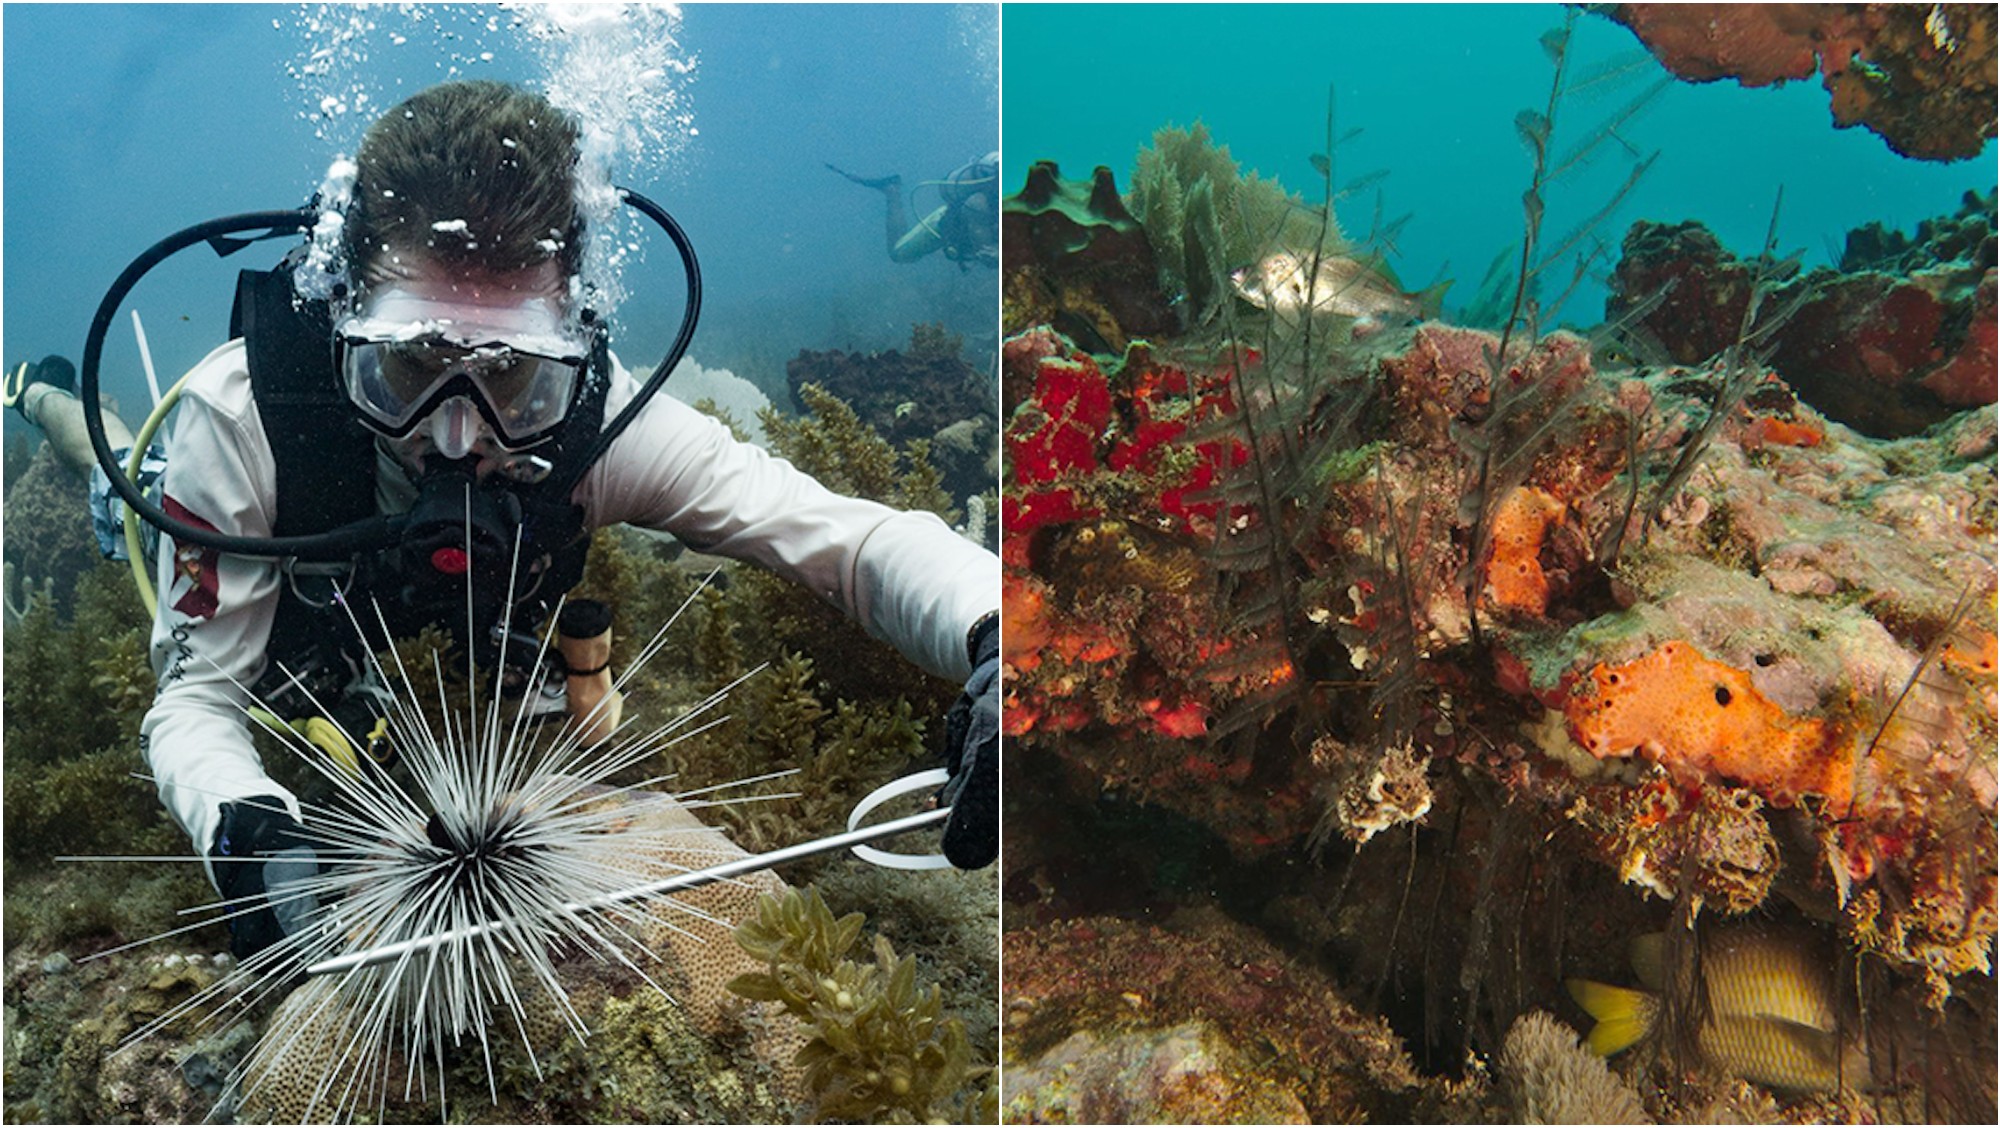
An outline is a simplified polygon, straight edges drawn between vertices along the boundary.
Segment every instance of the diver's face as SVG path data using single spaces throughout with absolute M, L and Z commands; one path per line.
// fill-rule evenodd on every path
M 489 419 L 530 428 L 559 421 L 575 389 L 561 378 L 582 379 L 584 347 L 564 326 L 570 280 L 553 260 L 517 272 L 488 271 L 444 264 L 424 250 L 389 250 L 379 256 L 363 271 L 364 286 L 349 325 L 361 325 L 410 344 L 377 352 L 385 358 L 373 387 L 392 402 L 372 401 L 350 388 L 363 408 L 374 408 L 378 427 L 385 408 L 393 408 L 392 388 L 416 396 L 422 383 L 414 358 L 431 359 L 443 376 L 447 366 L 475 374 L 476 388 L 487 402 L 477 405 L 464 395 L 452 395 L 432 405 L 421 418 L 392 420 L 399 435 L 386 441 L 399 459 L 415 470 L 434 452 L 454 460 L 476 456 L 481 477 L 508 462 L 507 440 L 495 433 Z M 552 357 L 575 361 L 574 367 L 545 360 Z M 478 349 L 454 349 L 452 341 Z

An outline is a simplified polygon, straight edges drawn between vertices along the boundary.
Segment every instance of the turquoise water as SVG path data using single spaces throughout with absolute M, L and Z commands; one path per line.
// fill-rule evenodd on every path
M 1053 158 L 1070 178 L 1107 164 L 1127 189 L 1135 155 L 1161 125 L 1203 122 L 1241 164 L 1315 200 L 1322 189 L 1309 157 L 1324 150 L 1329 84 L 1334 88 L 1338 132 L 1364 131 L 1335 152 L 1337 182 L 1381 169 L 1385 214 L 1412 214 L 1391 262 L 1411 289 L 1444 276 L 1458 280 L 1447 305 L 1466 300 L 1497 252 L 1520 236 L 1531 159 L 1513 130 L 1517 111 L 1546 104 L 1551 71 L 1537 38 L 1564 18 L 1556 5 L 1035 5 L 1006 6 L 1002 32 L 1006 64 L 1003 139 L 1007 186 L 1015 191 L 1031 160 Z M 1923 218 L 1955 211 L 1966 189 L 1990 190 L 1996 182 L 1994 145 L 1974 159 L 1947 164 L 1909 161 L 1864 129 L 1832 129 L 1826 93 L 1815 80 L 1749 91 L 1731 82 L 1671 85 L 1624 134 L 1638 149 L 1661 157 L 1603 232 L 1614 247 L 1632 219 L 1700 220 L 1737 254 L 1754 254 L 1763 243 L 1777 189 L 1784 187 L 1780 247 L 1805 250 L 1808 265 L 1823 262 L 1849 229 L 1875 219 L 1907 230 Z M 1626 163 L 1613 154 L 1551 194 L 1544 235 L 1559 233 L 1597 208 L 1625 177 Z M 1596 99 L 1578 98 L 1557 116 L 1557 150 L 1666 72 L 1649 61 L 1638 80 Z M 1610 57 L 1644 50 L 1628 31 L 1604 18 L 1584 15 L 1576 24 L 1574 74 Z M 1365 233 L 1375 203 L 1372 191 L 1338 208 L 1348 233 Z M 1584 322 L 1601 316 L 1603 288 L 1589 283 L 1565 313 Z
M 497 6 L 350 8 L 202 5 L 7 5 L 4 10 L 4 360 L 79 352 L 103 289 L 133 256 L 167 233 L 210 217 L 303 204 L 337 153 L 350 152 L 372 116 L 421 87 L 455 75 L 507 79 L 542 89 L 568 64 Z M 992 272 L 963 271 L 940 256 L 902 266 L 886 258 L 882 197 L 833 176 L 823 161 L 875 177 L 896 171 L 912 186 L 997 147 L 995 8 L 990 5 L 840 5 L 693 5 L 685 8 L 668 58 L 694 69 L 651 81 L 675 100 L 659 131 L 614 161 L 614 178 L 658 199 L 684 224 L 702 257 L 706 314 L 690 355 L 782 389 L 784 361 L 803 348 L 876 349 L 906 344 L 912 322 L 941 320 L 958 333 L 991 339 L 996 292 Z M 237 262 L 190 250 L 156 273 L 128 304 L 142 313 L 162 382 L 169 382 L 222 339 Z M 651 365 L 664 350 L 680 311 L 679 267 L 664 239 L 647 229 L 653 247 L 624 279 L 631 294 L 616 321 L 618 349 L 629 363 Z M 106 351 L 105 384 L 130 409 L 146 400 L 128 315 L 121 314 Z M 273 261 L 278 245 L 238 257 Z

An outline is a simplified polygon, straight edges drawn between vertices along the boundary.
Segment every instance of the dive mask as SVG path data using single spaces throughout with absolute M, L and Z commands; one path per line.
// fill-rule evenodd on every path
M 588 344 L 560 331 L 561 321 L 545 299 L 536 298 L 515 307 L 446 307 L 392 289 L 369 303 L 367 315 L 348 319 L 335 327 L 335 359 L 346 393 L 368 427 L 392 439 L 402 439 L 447 402 L 458 398 L 474 407 L 502 448 L 518 451 L 550 437 L 566 417 L 588 372 Z

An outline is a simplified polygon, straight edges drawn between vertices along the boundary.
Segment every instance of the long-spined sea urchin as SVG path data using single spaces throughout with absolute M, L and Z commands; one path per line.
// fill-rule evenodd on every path
M 283 889 L 274 899 L 313 906 L 308 926 L 239 965 L 210 987 L 133 1033 L 129 1046 L 193 1014 L 214 1020 L 252 1007 L 293 985 L 305 968 L 333 957 L 497 920 L 501 927 L 404 954 L 394 960 L 310 980 L 283 1000 L 258 1043 L 232 1075 L 226 1096 L 283 1120 L 349 1119 L 399 1100 L 445 1098 L 447 1067 L 463 1047 L 475 1046 L 496 1101 L 495 1034 L 517 1036 L 537 1077 L 552 1036 L 590 1034 L 559 967 L 576 958 L 610 968 L 668 997 L 660 951 L 676 939 L 696 938 L 726 950 L 728 922 L 704 907 L 702 894 L 615 900 L 610 895 L 745 853 L 688 814 L 720 790 L 771 776 L 671 796 L 654 790 L 666 777 L 608 786 L 651 755 L 726 719 L 714 713 L 735 682 L 667 723 L 641 731 L 628 719 L 607 741 L 585 745 L 592 717 L 567 724 L 550 739 L 537 739 L 526 697 L 509 711 L 497 693 L 474 702 L 455 716 L 446 702 L 444 662 L 433 650 L 427 679 L 393 652 L 374 662 L 392 742 L 409 768 L 407 786 L 368 765 L 358 774 L 331 764 L 315 746 L 282 729 L 275 735 L 332 788 L 332 800 L 306 807 L 305 835 L 321 862 L 317 876 Z M 620 686 L 658 652 L 692 595 L 625 670 Z M 732 905 L 776 878 L 721 889 Z M 224 917 L 254 911 L 257 905 L 222 902 Z M 423 705 L 430 697 L 443 707 L 435 725 Z

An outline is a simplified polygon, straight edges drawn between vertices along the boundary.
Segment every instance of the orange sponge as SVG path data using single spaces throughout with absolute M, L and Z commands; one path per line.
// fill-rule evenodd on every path
M 1590 674 L 1596 693 L 1572 695 L 1565 709 L 1575 739 L 1599 759 L 1644 754 L 1669 769 L 1685 785 L 1720 776 L 1746 784 L 1776 802 L 1787 803 L 1806 793 L 1819 794 L 1843 806 L 1851 793 L 1852 751 L 1824 721 L 1790 716 L 1756 689 L 1747 673 L 1704 657 L 1689 642 L 1670 641 L 1649 655 L 1613 668 L 1600 663 Z
M 1567 507 L 1555 496 L 1536 487 L 1523 485 L 1510 491 L 1497 506 L 1492 519 L 1491 553 L 1487 570 L 1486 597 L 1494 607 L 1540 615 L 1545 614 L 1549 592 L 1547 579 L 1539 559 L 1549 527 L 1563 516 Z
M 1824 427 L 1810 420 L 1794 421 L 1774 416 L 1758 416 L 1751 420 L 1745 431 L 1743 444 L 1746 449 L 1755 450 L 1767 446 L 1786 446 L 1812 448 L 1821 446 L 1825 439 Z
M 1009 572 L 1003 578 L 1001 649 L 1003 660 L 1019 674 L 1028 673 L 1042 662 L 1040 652 L 1052 635 L 1046 585 L 1034 578 Z

